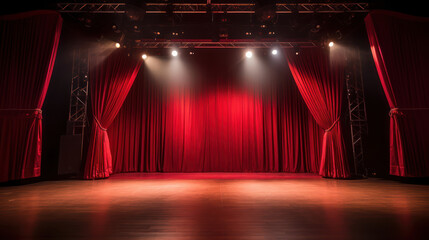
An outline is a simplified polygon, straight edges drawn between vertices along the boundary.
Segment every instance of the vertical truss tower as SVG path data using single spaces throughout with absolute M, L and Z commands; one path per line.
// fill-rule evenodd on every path
M 360 52 L 358 49 L 354 49 L 349 52 L 347 59 L 346 81 L 348 104 L 350 126 L 354 163 L 354 171 L 355 177 L 366 177 L 367 173 L 364 162 L 364 139 L 367 135 L 368 130 L 367 123 L 367 118 L 365 102 L 364 90 Z
M 72 75 L 71 88 L 69 110 L 69 115 L 67 127 L 67 135 L 81 135 L 83 140 L 84 131 L 87 124 L 87 112 L 88 90 L 88 72 L 89 68 L 88 63 L 88 49 L 77 49 L 74 51 L 73 58 Z
M 87 125 L 87 112 L 88 90 L 88 72 L 89 68 L 88 63 L 88 49 L 76 49 L 73 53 L 72 75 L 71 84 L 69 108 L 69 115 L 67 123 L 67 130 L 66 135 L 62 135 L 60 141 L 60 150 L 58 168 L 58 175 L 71 177 L 75 177 L 80 174 L 82 166 L 84 139 L 85 128 Z

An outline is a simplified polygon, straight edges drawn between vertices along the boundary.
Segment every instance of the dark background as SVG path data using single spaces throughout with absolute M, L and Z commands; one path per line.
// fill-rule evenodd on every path
M 68 107 L 70 95 L 70 89 L 72 65 L 72 57 L 73 49 L 84 46 L 94 40 L 93 35 L 76 23 L 65 18 L 63 26 L 55 65 L 49 87 L 43 107 L 43 136 L 42 159 L 42 179 L 54 179 L 59 177 L 57 173 L 59 152 L 60 136 L 66 133 L 66 124 L 68 116 Z M 389 164 L 389 119 L 388 114 L 389 108 L 380 83 L 370 51 L 364 24 L 362 20 L 355 28 L 352 43 L 361 49 L 363 75 L 365 91 L 369 133 L 366 141 L 365 156 L 366 166 L 373 172 L 380 176 L 384 177 L 388 176 Z M 419 16 L 427 16 L 426 9 L 423 5 L 422 1 L 387 1 L 372 1 L 371 9 L 384 9 L 396 11 Z M 1 14 L 8 14 L 38 9 L 55 9 L 55 3 L 46 0 L 29 3 L 12 3 L 7 6 L 2 8 Z

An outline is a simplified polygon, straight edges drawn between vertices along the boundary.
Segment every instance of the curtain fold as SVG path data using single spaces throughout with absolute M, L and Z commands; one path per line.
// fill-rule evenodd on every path
M 33 11 L 12 15 L 0 16 L 0 138 L 0 182 L 40 176 L 42 137 L 42 107 L 49 84 L 56 56 L 61 31 L 62 21 L 60 14 L 54 11 Z
M 344 58 L 341 50 L 331 50 L 319 48 L 303 48 L 297 56 L 294 50 L 285 50 L 291 72 L 301 94 L 308 108 L 318 125 L 325 130 L 323 138 L 320 170 L 319 174 L 325 177 L 340 178 L 350 178 L 349 165 L 342 135 L 342 131 L 340 122 L 341 118 L 341 110 L 342 96 L 344 81 Z
M 365 20 L 371 50 L 381 83 L 390 107 L 390 174 L 405 177 L 429 177 L 429 126 L 427 122 L 429 118 L 429 83 L 428 79 L 429 71 L 427 56 L 429 55 L 429 18 L 415 17 L 388 11 L 377 10 L 368 14 Z
M 87 157 L 85 165 L 84 175 L 84 179 L 107 178 L 112 172 L 112 159 L 108 134 L 107 129 L 114 120 L 124 101 L 131 87 L 140 68 L 141 63 L 136 56 L 130 56 L 124 49 L 118 49 L 114 51 L 108 50 L 107 52 L 91 54 L 89 60 L 89 87 L 93 117 L 91 128 L 90 140 Z
M 266 60 L 257 63 L 261 71 L 266 70 L 273 76 L 267 75 L 260 79 L 263 86 L 247 86 L 251 80 L 242 75 L 244 68 L 241 52 L 232 50 L 200 50 L 198 55 L 188 58 L 182 55 L 180 62 L 182 69 L 193 69 L 192 76 L 198 76 L 192 87 L 176 88 L 172 89 L 166 86 L 169 78 L 164 75 L 157 78 L 158 68 L 168 72 L 173 65 L 172 60 L 148 59 L 145 63 L 145 70 L 140 72 L 118 115 L 108 130 L 111 142 L 114 173 L 127 172 L 318 172 L 320 163 L 320 147 L 322 139 L 322 131 L 309 113 L 288 70 L 281 66 L 273 67 L 273 63 Z M 176 83 L 180 70 L 175 68 L 176 74 L 172 78 Z

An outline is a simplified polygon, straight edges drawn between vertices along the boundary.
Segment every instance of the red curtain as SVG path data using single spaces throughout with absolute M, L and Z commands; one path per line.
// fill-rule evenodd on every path
M 89 74 L 89 83 L 93 121 L 91 130 L 90 141 L 84 173 L 84 178 L 89 179 L 108 177 L 112 172 L 112 159 L 108 134 L 107 129 L 113 121 L 121 107 L 132 85 L 141 65 L 141 61 L 135 56 L 129 56 L 124 49 L 119 49 L 112 52 L 109 49 L 108 52 L 91 54 L 89 61 L 90 65 Z
M 343 140 L 340 121 L 341 117 L 341 108 L 344 79 L 344 57 L 340 50 L 331 50 L 320 48 L 303 48 L 297 56 L 294 50 L 287 50 L 286 54 L 291 72 L 302 96 L 316 122 L 325 130 L 322 147 L 320 174 L 325 177 L 342 178 L 350 178 L 349 166 Z
M 0 16 L 0 140 L 0 182 L 40 176 L 42 128 L 42 107 L 52 73 L 61 31 L 62 19 L 59 13 L 52 11 L 35 11 L 20 14 Z
M 250 82 L 240 73 L 243 69 L 242 52 L 234 50 L 218 50 L 199 50 L 197 56 L 189 57 L 181 56 L 182 67 L 193 70 L 192 74 L 204 76 L 195 80 L 200 86 L 176 88 L 168 87 L 157 78 L 153 63 L 148 60 L 144 71 L 140 72 L 122 108 L 109 130 L 112 150 L 114 172 L 275 172 L 317 172 L 319 165 L 321 131 L 310 115 L 289 73 L 280 66 L 274 67 L 268 61 L 266 67 L 273 76 L 264 78 L 264 86 L 244 86 L 242 82 Z M 159 67 L 166 71 L 173 63 L 167 63 Z
M 429 18 L 416 17 L 387 11 L 372 11 L 365 19 L 366 26 L 373 58 L 386 96 L 391 109 L 390 114 L 390 174 L 407 177 L 429 177 L 429 126 L 427 122 L 429 118 L 429 66 L 428 56 L 429 52 Z

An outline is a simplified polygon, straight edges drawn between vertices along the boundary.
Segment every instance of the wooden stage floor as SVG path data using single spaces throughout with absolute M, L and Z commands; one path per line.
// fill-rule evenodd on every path
M 93 181 L 85 180 L 48 181 L 18 186 L 0 186 L 0 239 L 128 239 L 185 240 L 238 239 L 242 240 L 261 239 L 360 239 L 429 239 L 429 185 L 408 184 L 396 181 L 379 179 L 351 180 L 326 179 L 306 174 L 211 174 L 140 174 L 118 175 L 108 179 Z

